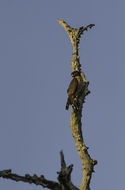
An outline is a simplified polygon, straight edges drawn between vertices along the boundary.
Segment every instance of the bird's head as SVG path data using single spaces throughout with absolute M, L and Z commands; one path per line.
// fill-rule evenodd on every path
M 78 71 L 73 71 L 71 74 L 72 77 L 79 76 L 80 76 L 80 72 Z

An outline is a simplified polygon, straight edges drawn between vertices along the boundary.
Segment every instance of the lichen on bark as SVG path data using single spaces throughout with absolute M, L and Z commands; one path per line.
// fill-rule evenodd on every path
M 27 183 L 32 183 L 36 185 L 39 185 L 45 188 L 47 188 L 53 190 L 90 190 L 90 182 L 92 174 L 93 171 L 94 173 L 94 167 L 97 163 L 97 161 L 92 159 L 89 154 L 88 151 L 88 147 L 86 147 L 83 136 L 82 131 L 82 124 L 81 120 L 82 116 L 82 111 L 83 105 L 85 98 L 90 92 L 88 89 L 89 81 L 85 79 L 85 74 L 81 71 L 81 67 L 79 59 L 79 49 L 78 45 L 80 40 L 81 34 L 86 30 L 93 27 L 94 25 L 95 24 L 91 24 L 85 27 L 73 28 L 70 27 L 67 23 L 60 19 L 58 19 L 58 21 L 64 28 L 67 32 L 70 38 L 71 42 L 73 46 L 73 58 L 71 62 L 72 67 L 72 71 L 78 71 L 81 73 L 81 77 L 83 88 L 81 89 L 83 89 L 78 99 L 78 104 L 79 106 L 77 110 L 73 109 L 72 107 L 70 122 L 72 134 L 74 139 L 77 150 L 81 160 L 82 166 L 83 176 L 82 181 L 79 187 L 79 188 L 74 185 L 71 180 L 71 173 L 73 169 L 73 164 L 70 164 L 68 167 L 64 159 L 64 155 L 62 151 L 60 152 L 61 164 L 61 169 L 58 173 L 57 171 L 58 176 L 57 178 L 58 182 L 46 179 L 42 174 L 39 178 L 35 173 L 33 176 L 26 174 L 25 176 L 21 176 L 12 172 L 10 169 L 6 170 L 0 171 L 0 177 L 13 180 L 17 182 L 20 181 Z
M 82 74 L 81 75 L 83 82 L 83 87 L 84 87 L 82 92 L 78 99 L 79 103 L 79 108 L 78 110 L 74 110 L 74 108 L 72 108 L 71 113 L 70 123 L 73 139 L 74 137 L 75 144 L 78 151 L 78 153 L 80 157 L 82 165 L 82 169 L 83 175 L 82 181 L 79 188 L 81 189 L 79 190 L 90 190 L 90 182 L 92 174 L 93 170 L 94 172 L 94 167 L 97 163 L 97 161 L 92 159 L 89 154 L 83 138 L 82 129 L 82 124 L 81 120 L 82 116 L 82 109 L 85 98 L 90 92 L 88 89 L 89 81 L 86 80 L 84 72 L 81 71 L 81 65 L 79 59 L 79 47 L 78 47 L 80 40 L 80 38 L 84 31 L 94 26 L 94 24 L 91 24 L 85 27 L 73 28 L 69 26 L 66 22 L 60 19 L 57 19 L 60 24 L 61 24 L 68 34 L 72 44 L 73 48 L 73 58 L 71 62 L 72 67 L 72 71 L 78 71 Z

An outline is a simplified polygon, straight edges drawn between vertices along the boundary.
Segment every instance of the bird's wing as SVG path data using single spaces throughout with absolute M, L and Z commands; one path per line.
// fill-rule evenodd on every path
M 68 96 L 75 94 L 76 91 L 78 86 L 78 82 L 76 78 L 73 78 L 69 85 L 68 90 L 67 89 Z

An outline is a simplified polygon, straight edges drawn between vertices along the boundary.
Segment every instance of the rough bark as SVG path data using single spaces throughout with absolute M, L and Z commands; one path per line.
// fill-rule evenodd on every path
M 60 153 L 61 166 L 61 170 L 62 171 L 58 172 L 57 171 L 58 177 L 57 176 L 58 182 L 47 180 L 42 174 L 39 178 L 35 173 L 33 176 L 31 176 L 28 174 L 27 174 L 24 176 L 22 176 L 12 173 L 10 169 L 8 170 L 6 170 L 0 171 L 0 177 L 13 180 L 17 182 L 21 181 L 24 182 L 32 184 L 39 185 L 45 188 L 47 188 L 53 190 L 80 190 L 76 187 L 75 187 L 71 181 L 71 174 L 73 167 L 73 165 L 66 166 L 66 163 L 64 159 L 64 155 L 62 151 Z
M 17 182 L 19 181 L 26 182 L 31 184 L 31 183 L 42 186 L 42 187 L 54 190 L 90 190 L 90 182 L 92 175 L 94 171 L 94 167 L 97 163 L 97 161 L 92 159 L 89 154 L 88 151 L 88 147 L 86 147 L 83 137 L 82 130 L 82 124 L 81 120 L 82 116 L 82 111 L 83 105 L 85 98 L 90 92 L 88 89 L 89 82 L 86 79 L 84 74 L 81 70 L 81 66 L 79 60 L 79 56 L 78 52 L 79 48 L 78 46 L 80 39 L 82 33 L 86 30 L 93 27 L 94 25 L 95 24 L 91 24 L 85 27 L 73 28 L 70 27 L 67 23 L 60 19 L 58 19 L 58 21 L 64 28 L 67 32 L 70 38 L 71 42 L 73 46 L 73 58 L 71 63 L 73 72 L 74 71 L 78 71 L 81 73 L 81 77 L 83 81 L 83 89 L 77 101 L 78 101 L 78 105 L 79 105 L 77 110 L 73 108 L 72 107 L 71 113 L 71 117 L 70 121 L 71 125 L 71 129 L 72 133 L 78 153 L 80 157 L 82 165 L 83 177 L 82 181 L 79 188 L 73 185 L 72 181 L 71 180 L 71 174 L 73 167 L 73 165 L 66 166 L 66 162 L 65 162 L 63 153 L 62 151 L 60 152 L 61 164 L 61 171 L 56 173 L 58 174 L 58 178 L 57 176 L 58 182 L 47 180 L 42 174 L 39 178 L 35 173 L 32 177 L 28 173 L 24 176 L 22 176 L 12 173 L 11 170 L 6 170 L 0 171 L 0 177 L 13 180 Z
M 0 177 L 3 177 L 4 178 L 13 180 L 17 182 L 21 181 L 24 182 L 32 184 L 32 183 L 36 185 L 41 185 L 43 187 L 47 187 L 47 188 L 55 190 L 60 189 L 59 186 L 59 184 L 57 182 L 46 180 L 44 176 L 42 174 L 39 178 L 35 173 L 33 176 L 31 176 L 28 174 L 24 175 L 26 176 L 21 176 L 13 173 L 12 174 L 11 169 L 7 170 L 0 171 Z
M 72 108 L 70 121 L 72 134 L 74 139 L 77 150 L 81 160 L 82 165 L 83 177 L 80 187 L 79 186 L 80 190 L 90 190 L 90 182 L 92 174 L 92 173 L 94 170 L 94 165 L 98 164 L 97 163 L 97 161 L 92 159 L 88 153 L 87 149 L 88 149 L 85 144 L 82 133 L 82 125 L 81 121 L 82 115 L 82 109 L 85 98 L 90 92 L 88 89 L 89 82 L 87 81 L 83 72 L 82 73 L 81 71 L 81 66 L 79 60 L 79 56 L 78 52 L 79 48 L 78 46 L 80 41 L 80 38 L 84 31 L 94 26 L 94 24 L 91 24 L 85 27 L 73 28 L 69 26 L 66 22 L 60 19 L 58 19 L 58 21 L 63 27 L 67 32 L 70 38 L 73 48 L 73 58 L 71 63 L 72 67 L 72 71 L 79 71 L 83 80 L 83 90 L 80 95 L 78 101 L 79 108 L 78 110 L 74 110 L 74 108 Z

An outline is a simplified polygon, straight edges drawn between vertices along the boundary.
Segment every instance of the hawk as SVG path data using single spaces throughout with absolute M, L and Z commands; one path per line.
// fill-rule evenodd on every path
M 71 75 L 73 78 L 69 85 L 69 86 L 67 90 L 68 97 L 67 99 L 66 108 L 64 109 L 68 110 L 69 109 L 69 105 L 71 105 L 74 107 L 72 108 L 78 109 L 78 105 L 76 104 L 78 104 L 77 100 L 79 96 L 81 91 L 83 88 L 83 81 L 79 71 L 75 71 L 71 73 Z

